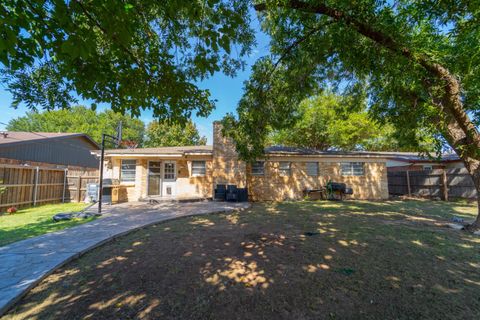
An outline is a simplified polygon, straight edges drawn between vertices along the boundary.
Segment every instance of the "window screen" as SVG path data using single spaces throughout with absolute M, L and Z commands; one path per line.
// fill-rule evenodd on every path
M 280 175 L 285 176 L 289 176 L 291 172 L 291 162 L 288 162 L 282 161 L 280 162 L 279 163 L 279 171 Z
M 257 161 L 252 164 L 252 175 L 264 175 L 264 161 Z
M 307 162 L 306 165 L 306 172 L 308 176 L 318 176 L 319 174 L 319 163 L 317 162 Z
M 341 163 L 341 174 L 344 176 L 360 176 L 364 175 L 364 163 L 362 162 L 348 162 L 344 163 Z
M 205 175 L 206 173 L 206 162 L 204 161 L 192 161 L 192 175 Z
M 128 159 L 122 159 L 121 162 L 120 180 L 123 182 L 134 182 L 135 180 L 136 164 L 136 160 Z

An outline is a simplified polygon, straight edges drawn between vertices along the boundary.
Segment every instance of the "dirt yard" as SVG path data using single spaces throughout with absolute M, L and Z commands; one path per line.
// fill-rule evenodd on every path
M 446 228 L 441 224 L 455 216 L 471 219 L 476 208 L 470 204 L 423 201 L 370 202 L 348 201 L 344 202 L 305 202 L 274 204 L 256 204 L 249 210 L 240 213 L 203 216 L 177 220 L 138 231 L 98 248 L 60 269 L 37 286 L 2 319 L 280 319 L 480 319 L 480 237 Z

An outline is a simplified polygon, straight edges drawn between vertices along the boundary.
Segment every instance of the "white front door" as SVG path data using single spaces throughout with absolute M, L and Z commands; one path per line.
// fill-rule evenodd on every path
M 174 197 L 176 193 L 176 162 L 174 161 L 167 161 L 163 162 L 163 168 L 162 191 L 162 196 L 165 197 Z

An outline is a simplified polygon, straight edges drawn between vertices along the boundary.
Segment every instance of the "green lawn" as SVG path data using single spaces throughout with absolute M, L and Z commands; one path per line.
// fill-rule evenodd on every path
M 66 228 L 92 220 L 93 219 L 76 219 L 68 221 L 54 222 L 51 217 L 56 213 L 78 211 L 86 207 L 86 204 L 82 203 L 66 203 L 64 204 L 58 204 L 46 205 L 19 210 L 16 214 L 0 214 L 0 246 L 28 238 L 55 231 Z
M 334 202 L 306 202 L 253 204 L 252 208 L 243 212 L 191 217 L 155 225 L 132 233 L 97 248 L 59 269 L 34 288 L 6 315 L 5 319 L 271 319 L 480 319 L 480 237 L 445 227 L 445 222 L 458 215 L 470 221 L 475 215 L 475 204 L 434 201 L 392 201 L 378 202 L 356 201 Z

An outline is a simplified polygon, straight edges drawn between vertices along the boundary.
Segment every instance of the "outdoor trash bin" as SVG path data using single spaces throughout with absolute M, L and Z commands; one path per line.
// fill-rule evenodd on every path
M 237 201 L 242 202 L 248 202 L 248 189 L 246 188 L 237 188 Z
M 220 184 L 218 184 L 215 189 L 214 192 L 214 200 L 217 201 L 225 201 L 226 199 L 226 194 L 227 190 L 226 189 L 226 185 Z

